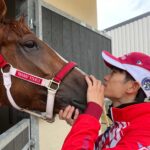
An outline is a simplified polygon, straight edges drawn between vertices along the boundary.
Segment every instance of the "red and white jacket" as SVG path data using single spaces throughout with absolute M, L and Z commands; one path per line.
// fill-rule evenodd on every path
M 66 138 L 62 148 L 62 150 L 150 150 L 150 103 L 144 103 L 136 104 L 124 107 L 125 108 L 111 108 L 112 113 L 113 125 L 105 131 L 106 132 L 98 137 L 98 133 L 101 125 L 100 124 L 95 114 L 91 113 L 91 111 L 87 111 L 85 114 L 81 114 L 76 121 L 67 137 Z M 93 105 L 87 106 L 92 110 L 96 111 L 97 108 Z M 99 110 L 101 109 L 100 107 Z

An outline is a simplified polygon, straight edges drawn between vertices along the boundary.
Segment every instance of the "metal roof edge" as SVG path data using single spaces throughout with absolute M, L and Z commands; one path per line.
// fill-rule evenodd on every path
M 149 11 L 145 13 L 135 17 L 127 20 L 125 21 L 112 26 L 102 30 L 101 32 L 105 32 L 104 33 L 116 28 L 117 28 L 124 25 L 135 21 L 145 17 L 150 16 L 150 11 Z

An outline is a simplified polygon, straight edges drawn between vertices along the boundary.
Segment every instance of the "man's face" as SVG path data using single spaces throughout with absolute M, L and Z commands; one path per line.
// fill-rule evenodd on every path
M 121 99 L 125 96 L 127 88 L 128 88 L 128 85 L 125 79 L 126 79 L 126 73 L 124 72 L 120 72 L 120 71 L 116 69 L 112 69 L 110 73 L 106 75 L 105 74 L 104 81 L 104 86 L 105 88 L 104 93 L 105 97 L 110 98 L 113 102 L 113 100 L 117 100 Z

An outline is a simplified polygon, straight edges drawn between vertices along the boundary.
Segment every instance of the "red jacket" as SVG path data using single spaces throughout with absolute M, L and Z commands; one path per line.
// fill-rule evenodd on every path
M 95 117 L 89 114 L 83 114 L 79 116 L 65 140 L 62 150 L 94 150 L 94 146 L 96 150 L 150 150 L 150 103 L 142 103 L 140 104 L 136 104 L 128 106 L 124 108 L 112 108 L 112 115 L 114 123 L 113 124 L 109 129 L 107 129 L 105 133 L 98 137 L 98 133 L 100 128 L 99 120 Z

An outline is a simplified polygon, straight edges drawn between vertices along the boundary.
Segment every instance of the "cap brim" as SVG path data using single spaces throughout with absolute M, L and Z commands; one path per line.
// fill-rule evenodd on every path
M 126 70 L 135 80 L 139 82 L 140 86 L 143 90 L 147 97 L 150 97 L 150 90 L 148 90 L 145 88 L 146 80 L 149 80 L 150 72 L 147 70 L 138 66 L 130 64 L 121 63 L 121 60 L 116 57 L 115 57 L 108 52 L 104 50 L 103 52 L 102 50 L 102 56 L 106 65 L 111 68 L 113 66 L 119 68 L 123 70 Z
M 112 55 L 107 51 L 103 50 L 102 53 L 102 58 L 103 58 L 106 65 L 111 68 L 113 66 L 121 69 L 126 70 L 125 68 L 122 64 L 117 57 L 115 57 Z

